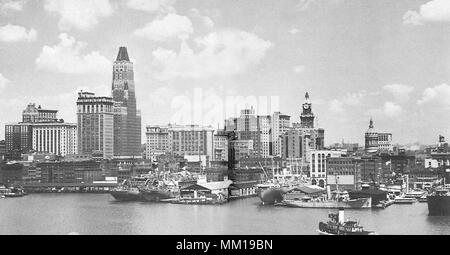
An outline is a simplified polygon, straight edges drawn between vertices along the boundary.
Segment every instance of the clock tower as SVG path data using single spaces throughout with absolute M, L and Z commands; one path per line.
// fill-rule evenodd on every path
M 302 112 L 300 116 L 300 120 L 301 122 L 300 124 L 302 128 L 314 128 L 314 121 L 315 117 L 312 111 L 311 107 L 311 103 L 310 101 L 308 92 L 306 92 L 305 97 L 305 103 L 303 103 L 302 108 Z

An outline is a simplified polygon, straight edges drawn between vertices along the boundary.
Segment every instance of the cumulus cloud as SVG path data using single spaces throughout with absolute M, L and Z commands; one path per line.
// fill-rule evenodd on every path
M 415 89 L 411 86 L 400 84 L 390 84 L 388 85 L 383 86 L 383 89 L 387 91 L 393 95 L 396 101 L 401 102 L 405 102 L 409 100 L 409 94 Z
M 402 112 L 402 107 L 392 102 L 385 102 L 384 106 L 383 107 L 383 111 L 386 116 L 390 117 L 394 117 L 399 116 Z
M 193 31 L 192 23 L 188 17 L 175 14 L 176 13 L 170 13 L 165 16 L 161 18 L 155 20 L 149 23 L 144 27 L 134 31 L 134 35 L 146 38 L 153 41 L 166 41 L 177 38 L 182 39 L 187 39 Z
M 419 11 L 414 11 L 410 10 L 405 13 L 403 17 L 403 23 L 413 25 L 422 25 L 426 22 L 450 22 L 450 1 L 446 0 L 433 0 L 421 5 Z
M 155 65 L 160 68 L 160 72 L 158 76 L 159 80 L 168 80 L 179 77 L 182 78 L 208 78 L 214 76 L 224 76 L 237 74 L 242 72 L 251 66 L 258 64 L 273 45 L 270 41 L 266 41 L 251 33 L 238 30 L 224 30 L 210 33 L 203 37 L 195 38 L 194 43 L 200 50 L 196 52 L 183 40 L 178 53 L 172 50 L 161 48 L 157 49 L 152 53 Z
M 344 112 L 345 108 L 345 106 L 356 106 L 361 104 L 362 100 L 366 94 L 364 90 L 360 92 L 348 93 L 341 99 L 334 99 L 330 101 L 329 106 L 329 110 L 335 113 L 339 113 Z
M 437 106 L 450 107 L 450 85 L 446 84 L 443 84 L 425 89 L 422 95 L 422 98 L 418 100 L 418 104 L 420 105 L 429 104 L 435 105 Z
M 52 47 L 50 46 L 44 46 L 39 56 L 36 60 L 37 68 L 58 72 L 72 74 L 99 72 L 101 73 L 108 72 L 111 66 L 111 62 L 106 58 L 95 51 L 85 55 L 81 55 L 81 50 L 86 47 L 86 43 L 77 41 L 72 37 L 64 33 L 59 35 L 60 42 Z
M 299 31 L 300 33 L 300 30 L 296 28 L 293 28 L 288 31 L 288 32 L 293 35 L 298 33 Z
M 144 11 L 149 12 L 156 12 L 162 10 L 172 10 L 172 5 L 174 4 L 175 0 L 127 0 L 126 2 L 126 6 L 132 9 Z
M 293 72 L 296 73 L 303 73 L 305 70 L 305 66 L 301 65 L 297 65 L 299 66 L 294 66 L 293 68 Z
M 7 24 L 7 25 L 0 27 L 0 41 L 7 42 L 29 41 L 33 41 L 37 39 L 37 34 L 36 30 L 32 29 L 27 30 L 27 29 L 21 26 L 14 25 L 10 24 Z
M 0 73 L 0 89 L 4 89 L 10 81 L 6 78 Z
M 384 104 L 381 108 L 377 109 L 372 109 L 367 112 L 368 115 L 373 116 L 382 116 L 392 118 L 400 116 L 403 112 L 403 110 L 401 106 L 390 101 L 388 101 L 384 103 Z
M 6 12 L 11 10 L 14 11 L 22 11 L 24 6 L 26 2 L 23 0 L 0 0 L 0 9 L 2 12 Z
M 94 0 L 96 1 L 88 0 L 46 0 L 44 7 L 46 11 L 57 13 L 60 17 L 58 25 L 61 30 L 69 30 L 73 28 L 82 30 L 86 30 L 90 29 L 99 23 L 99 18 L 111 16 L 114 10 L 112 6 L 108 0 Z
M 329 106 L 329 110 L 334 113 L 340 113 L 344 112 L 344 103 L 337 99 L 333 99 L 332 101 L 331 99 Z

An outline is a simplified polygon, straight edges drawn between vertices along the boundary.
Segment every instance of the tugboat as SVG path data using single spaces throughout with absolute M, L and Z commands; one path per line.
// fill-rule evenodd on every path
M 374 235 L 377 234 L 373 231 L 366 231 L 358 222 L 354 221 L 345 221 L 344 214 L 344 209 L 340 207 L 337 214 L 332 213 L 328 215 L 330 219 L 328 222 L 320 222 L 318 232 L 323 235 Z

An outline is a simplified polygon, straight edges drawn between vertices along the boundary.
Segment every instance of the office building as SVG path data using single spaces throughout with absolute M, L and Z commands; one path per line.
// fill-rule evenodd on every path
M 141 116 L 136 106 L 136 99 L 134 77 L 133 63 L 130 61 L 126 47 L 120 47 L 116 60 L 113 65 L 112 97 L 114 102 L 114 156 L 119 158 L 134 157 L 141 158 Z
M 113 123 L 114 125 L 113 100 L 109 97 L 96 97 L 94 93 L 80 91 L 78 94 L 77 107 L 77 137 L 78 153 L 91 155 L 94 154 L 102 155 L 103 158 L 112 158 L 114 155 L 114 132 Z

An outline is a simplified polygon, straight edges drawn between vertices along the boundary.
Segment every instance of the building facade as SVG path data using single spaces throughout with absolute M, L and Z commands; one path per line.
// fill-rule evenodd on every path
M 271 125 L 270 144 L 271 148 L 270 155 L 275 156 L 279 156 L 279 158 L 282 154 L 281 147 L 282 149 L 282 135 L 286 132 L 291 128 L 290 121 L 290 116 L 282 114 L 279 112 L 274 112 L 271 119 Z
M 114 117 L 113 106 L 114 104 L 112 98 L 108 97 L 96 97 L 94 93 L 80 91 L 78 94 L 77 105 L 77 136 L 78 154 L 101 154 L 105 158 L 112 158 L 114 155 Z
M 52 110 L 42 109 L 41 105 L 40 104 L 37 108 L 35 103 L 31 103 L 23 110 L 22 117 L 22 122 L 25 123 L 33 123 L 52 122 L 56 122 L 57 120 L 57 110 Z
M 21 154 L 26 153 L 32 150 L 32 125 L 29 123 L 11 123 L 5 125 L 5 147 L 6 151 L 5 154 L 5 158 L 9 160 L 16 160 L 21 158 Z
M 32 132 L 32 147 L 34 151 L 39 152 L 44 152 L 51 153 L 57 155 L 64 156 L 72 154 L 77 154 L 77 124 L 65 123 L 60 123 L 57 122 L 53 123 L 37 123 L 33 125 Z
M 214 153 L 214 160 L 217 161 L 228 161 L 228 146 L 229 132 L 227 132 L 223 130 L 217 130 L 217 131 L 214 135 L 214 147 L 213 145 Z
M 332 190 L 359 190 L 361 187 L 361 167 L 357 159 L 352 157 L 329 157 L 326 162 L 327 166 L 327 185 L 329 185 Z
M 206 127 L 195 125 L 169 125 L 167 126 L 148 126 L 146 134 L 147 141 L 146 150 L 146 157 L 151 158 L 155 155 L 160 155 L 164 153 L 170 153 L 181 156 L 188 155 L 205 155 L 209 156 L 209 160 L 213 160 L 214 153 L 213 149 L 214 143 L 213 139 L 214 129 L 210 126 Z
M 113 65 L 112 97 L 114 102 L 114 157 L 141 157 L 141 116 L 136 106 L 136 101 L 133 64 L 130 60 L 128 54 L 126 47 L 120 47 L 116 60 Z
M 310 172 L 309 175 L 311 179 L 311 183 L 318 186 L 325 187 L 327 184 L 327 159 L 333 157 L 341 157 L 343 153 L 342 151 L 320 150 L 310 151 L 310 157 L 309 168 Z
M 377 132 L 374 128 L 373 120 L 371 118 L 369 124 L 369 129 L 366 131 L 365 136 L 365 152 L 369 154 L 380 153 L 392 153 L 393 151 L 392 138 L 392 134 L 390 133 L 382 133 Z

